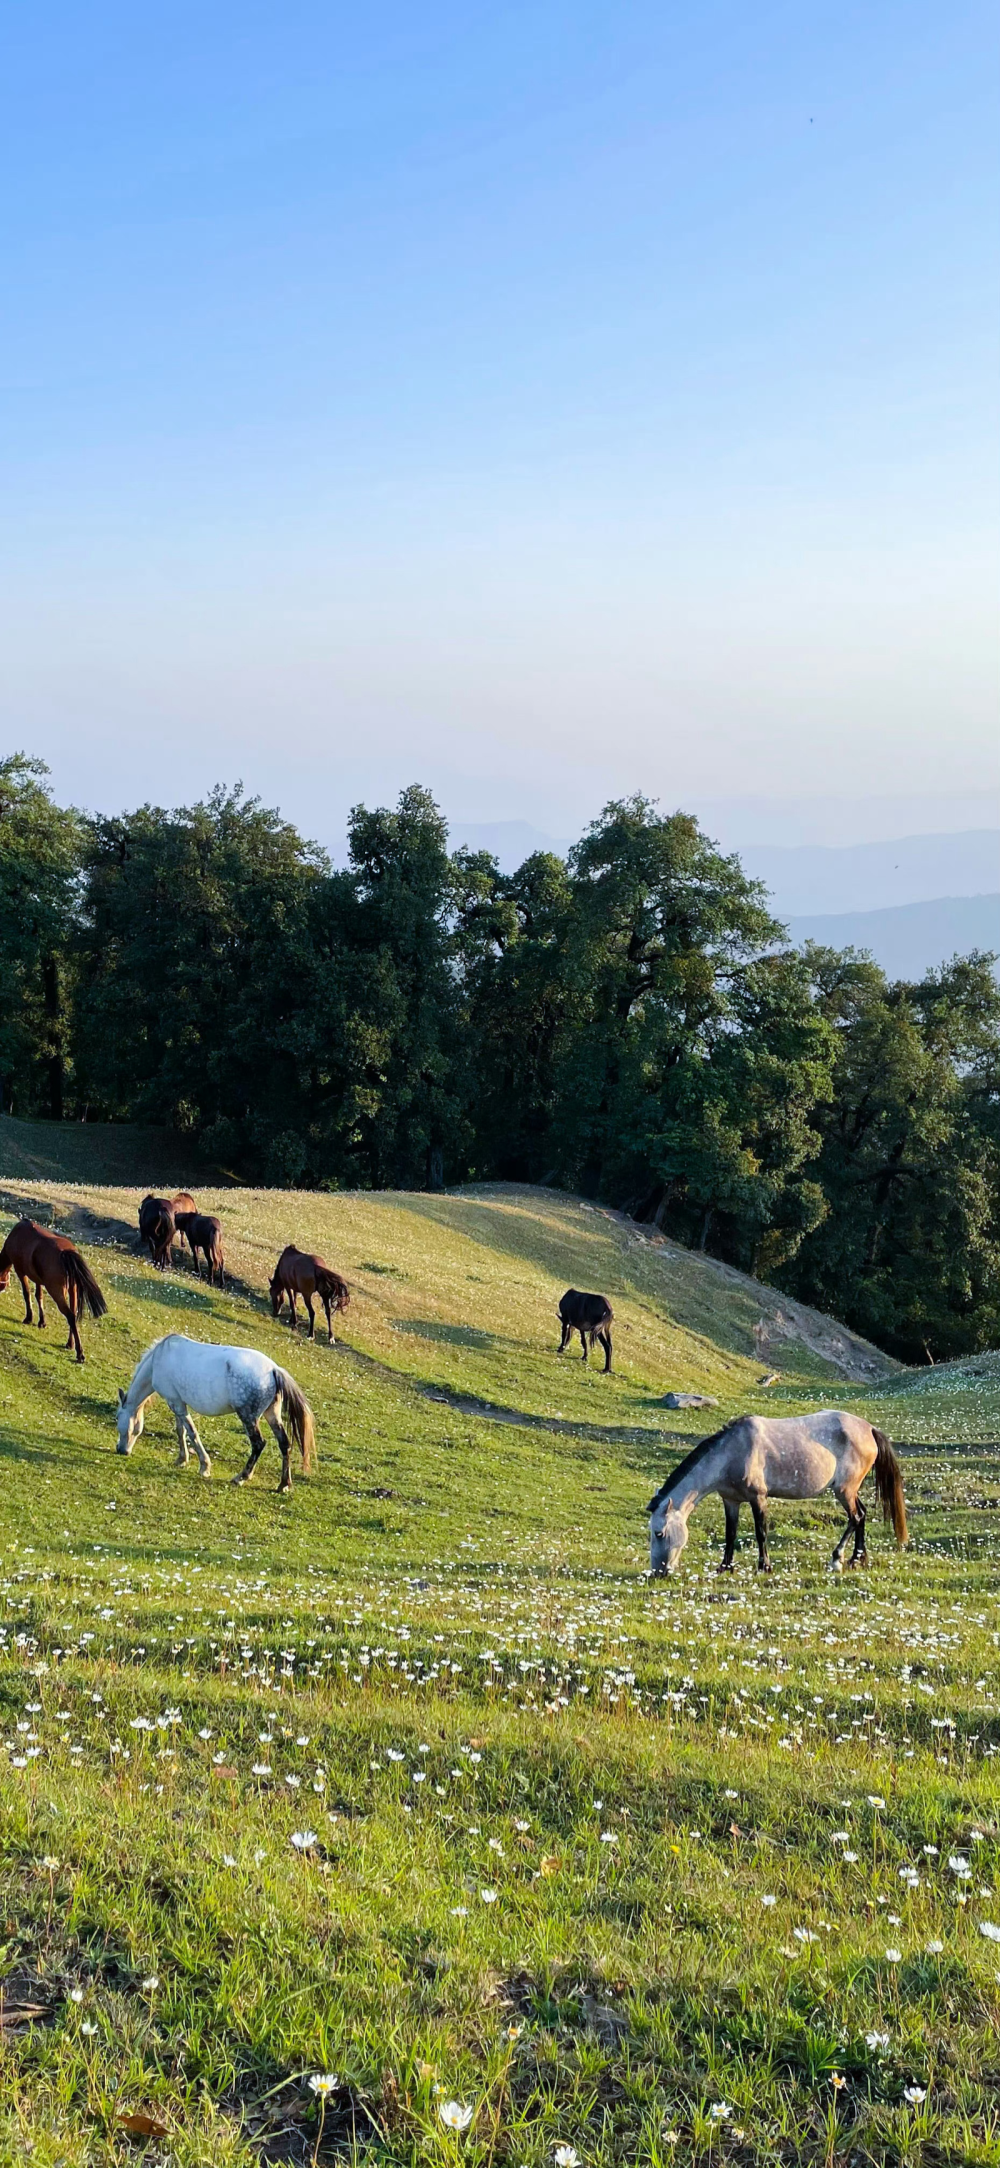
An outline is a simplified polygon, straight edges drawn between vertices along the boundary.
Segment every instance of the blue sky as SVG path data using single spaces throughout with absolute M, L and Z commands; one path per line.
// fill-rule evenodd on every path
M 184 798 L 239 774 L 319 835 L 335 837 L 347 805 L 425 778 L 456 816 L 525 818 L 566 834 L 610 794 L 642 787 L 665 801 L 910 794 L 940 808 L 996 781 L 996 24 L 986 5 L 617 5 L 281 7 L 72 8 L 60 1 L 7 22 L 1 171 L 5 310 L 0 527 L 0 711 L 4 739 L 48 757 L 59 788 L 90 805 Z

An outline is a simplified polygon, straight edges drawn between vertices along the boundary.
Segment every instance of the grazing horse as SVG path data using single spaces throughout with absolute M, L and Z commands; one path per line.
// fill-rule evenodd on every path
M 291 1330 L 297 1330 L 297 1296 L 303 1297 L 309 1321 L 309 1338 L 314 1339 L 315 1319 L 313 1296 L 318 1293 L 325 1312 L 330 1346 L 334 1344 L 331 1313 L 346 1310 L 350 1301 L 349 1289 L 344 1279 L 316 1255 L 301 1252 L 293 1245 L 288 1245 L 281 1254 L 270 1282 L 270 1293 L 274 1317 L 279 1317 L 286 1295 L 289 1303 Z
M 188 1192 L 182 1191 L 175 1194 L 169 1201 L 169 1208 L 181 1234 L 181 1246 L 183 1252 L 184 1238 L 183 1232 L 179 1227 L 179 1216 L 197 1212 L 197 1207 L 193 1198 Z
M 832 1489 L 847 1515 L 847 1525 L 831 1556 L 834 1569 L 842 1571 L 842 1554 L 849 1535 L 855 1536 L 850 1566 L 866 1565 L 865 1530 L 866 1511 L 858 1492 L 873 1467 L 876 1497 L 900 1547 L 908 1541 L 902 1472 L 889 1439 L 860 1416 L 827 1409 L 815 1415 L 782 1419 L 751 1416 L 740 1417 L 700 1443 L 678 1466 L 649 1502 L 651 1573 L 673 1573 L 688 1539 L 688 1519 L 701 1497 L 716 1490 L 723 1499 L 725 1517 L 725 1551 L 719 1571 L 732 1571 L 740 1507 L 747 1502 L 753 1514 L 760 1572 L 772 1571 L 767 1546 L 768 1498 L 813 1499 Z
M 43 1228 L 24 1218 L 9 1233 L 0 1252 L 0 1290 L 8 1286 L 12 1269 L 19 1279 L 25 1303 L 25 1324 L 33 1324 L 29 1283 L 34 1283 L 40 1329 L 45 1323 L 42 1300 L 42 1287 L 50 1294 L 70 1327 L 67 1348 L 74 1347 L 78 1364 L 85 1360 L 79 1333 L 79 1321 L 86 1305 L 96 1319 L 107 1313 L 107 1303 L 95 1277 L 70 1239 Z
M 197 1273 L 201 1278 L 199 1250 L 205 1255 L 209 1284 L 213 1283 L 215 1272 L 218 1272 L 220 1288 L 224 1286 L 224 1259 L 221 1223 L 217 1217 L 192 1211 L 178 1213 L 176 1222 L 178 1230 L 186 1237 L 194 1259 Z
M 315 1466 L 315 1433 L 312 1412 L 293 1377 L 262 1352 L 242 1347 L 197 1342 L 179 1334 L 171 1334 L 154 1343 L 141 1357 L 126 1392 L 119 1390 L 117 1452 L 128 1456 L 144 1428 L 144 1408 L 153 1394 L 159 1394 L 173 1411 L 177 1433 L 179 1466 L 186 1463 L 193 1445 L 203 1477 L 211 1473 L 211 1465 L 189 1411 L 212 1415 L 236 1412 L 252 1446 L 249 1459 L 234 1483 L 248 1482 L 266 1443 L 258 1425 L 263 1417 L 274 1434 L 282 1452 L 281 1492 L 291 1491 L 291 1442 L 281 1417 L 285 1416 L 307 1472 Z
M 171 1202 L 165 1198 L 147 1194 L 140 1205 L 138 1216 L 140 1242 L 148 1245 L 154 1267 L 162 1271 L 169 1262 L 175 1230 L 175 1218 Z
M 614 1314 L 610 1303 L 604 1295 L 568 1289 L 561 1299 L 558 1310 L 561 1323 L 562 1337 L 557 1352 L 561 1355 L 568 1345 L 574 1331 L 579 1331 L 583 1350 L 583 1362 L 588 1360 L 588 1347 L 592 1349 L 598 1341 L 605 1351 L 605 1374 L 612 1369 L 612 1343 L 611 1326 Z

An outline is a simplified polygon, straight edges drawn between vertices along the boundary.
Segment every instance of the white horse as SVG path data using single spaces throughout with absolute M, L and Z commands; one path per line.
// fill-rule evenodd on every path
M 701 1442 L 680 1464 L 649 1502 L 651 1571 L 655 1576 L 675 1571 L 688 1537 L 688 1519 L 701 1497 L 715 1490 L 722 1497 L 725 1515 L 725 1552 L 719 1571 L 732 1571 L 740 1507 L 747 1502 L 753 1515 L 761 1572 L 772 1570 L 767 1547 L 768 1498 L 813 1499 L 832 1489 L 847 1514 L 847 1525 L 831 1556 L 835 1570 L 842 1570 L 842 1552 L 851 1532 L 855 1536 L 850 1566 L 867 1564 L 864 1533 L 866 1513 L 858 1492 L 867 1475 L 874 1467 L 876 1495 L 901 1547 L 908 1539 L 901 1469 L 888 1438 L 859 1416 L 827 1409 L 812 1416 L 778 1419 L 744 1416 Z
M 153 1394 L 159 1394 L 173 1410 L 177 1432 L 179 1465 L 187 1464 L 190 1443 L 197 1455 L 203 1477 L 210 1476 L 211 1463 L 192 1420 L 190 1409 L 208 1415 L 236 1412 L 251 1443 L 250 1457 L 234 1483 L 249 1481 L 266 1442 L 258 1426 L 263 1417 L 278 1440 L 282 1456 L 281 1492 L 291 1490 L 291 1441 L 281 1419 L 283 1411 L 308 1472 L 315 1464 L 315 1433 L 312 1412 L 292 1376 L 262 1352 L 242 1347 L 197 1342 L 179 1334 L 169 1334 L 152 1345 L 139 1360 L 126 1393 L 119 1390 L 117 1453 L 129 1455 L 144 1426 L 144 1408 Z

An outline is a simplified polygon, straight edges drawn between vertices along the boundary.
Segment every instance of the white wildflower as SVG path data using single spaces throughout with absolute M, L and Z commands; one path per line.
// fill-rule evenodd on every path
M 441 2104 L 438 2111 L 441 2121 L 448 2128 L 460 2133 L 468 2129 L 472 2121 L 474 2109 L 471 2105 L 464 2105 L 452 2099 Z

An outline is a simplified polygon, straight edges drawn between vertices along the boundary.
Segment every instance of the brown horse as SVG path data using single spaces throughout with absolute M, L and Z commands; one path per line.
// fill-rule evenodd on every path
M 212 1284 L 217 1270 L 220 1289 L 224 1284 L 224 1258 L 221 1223 L 217 1217 L 192 1211 L 179 1213 L 176 1218 L 177 1229 L 187 1240 L 194 1259 L 197 1275 L 201 1277 L 199 1251 L 205 1255 L 209 1283 Z
M 138 1215 L 140 1242 L 148 1245 L 154 1267 L 163 1271 L 169 1261 L 175 1230 L 175 1221 L 171 1202 L 165 1198 L 147 1194 L 140 1205 Z
M 149 1194 L 144 1198 L 139 1208 L 139 1223 L 140 1241 L 148 1244 L 154 1266 L 162 1271 L 171 1261 L 173 1241 L 176 1233 L 180 1232 L 183 1247 L 184 1233 L 179 1224 L 181 1218 L 189 1214 L 195 1214 L 197 1209 L 191 1194 L 183 1190 L 169 1199 Z
M 70 1326 L 67 1348 L 75 1348 L 77 1363 L 85 1361 L 77 1323 L 86 1305 L 96 1319 L 104 1315 L 108 1306 L 94 1275 L 70 1239 L 23 1219 L 10 1231 L 0 1251 L 0 1290 L 8 1286 L 12 1270 L 20 1281 L 26 1312 L 24 1323 L 33 1324 L 29 1283 L 34 1284 L 40 1329 L 45 1325 L 42 1298 L 43 1287 L 51 1296 Z
M 189 1192 L 182 1191 L 175 1194 L 169 1201 L 169 1208 L 181 1239 L 181 1247 L 183 1252 L 185 1235 L 180 1226 L 180 1219 L 184 1216 L 197 1213 L 197 1207 L 193 1198 Z
M 289 1301 L 291 1329 L 297 1330 L 297 1297 L 302 1294 L 309 1320 L 309 1338 L 313 1340 L 315 1331 L 314 1295 L 318 1294 L 323 1305 L 328 1328 L 329 1344 L 334 1344 L 331 1313 L 345 1310 L 351 1301 L 347 1283 L 318 1256 L 300 1251 L 290 1244 L 281 1254 L 270 1282 L 273 1315 L 278 1318 L 286 1295 Z

